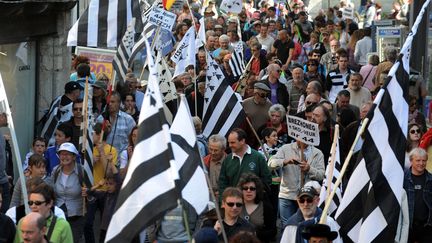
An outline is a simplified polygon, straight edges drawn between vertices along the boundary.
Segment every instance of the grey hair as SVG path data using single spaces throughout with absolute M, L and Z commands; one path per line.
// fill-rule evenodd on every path
M 384 55 L 385 59 L 391 62 L 395 62 L 396 61 L 398 52 L 396 48 L 394 47 L 386 47 L 384 50 Z
M 215 135 L 211 135 L 208 140 L 209 142 L 218 143 L 219 143 L 224 151 L 226 148 L 226 142 L 227 144 L 226 138 L 218 134 L 213 134 Z
M 282 120 L 285 117 L 286 113 L 286 111 L 284 107 L 280 104 L 275 104 L 271 106 L 268 111 L 268 115 L 271 116 L 271 113 L 278 112 L 280 113 Z
M 428 159 L 428 155 L 426 151 L 422 148 L 417 147 L 417 148 L 412 149 L 409 153 L 409 160 L 411 161 L 415 155 L 416 156 L 424 157 L 427 159 Z
M 225 34 L 224 34 L 219 37 L 219 41 L 228 41 L 229 43 L 229 37 Z

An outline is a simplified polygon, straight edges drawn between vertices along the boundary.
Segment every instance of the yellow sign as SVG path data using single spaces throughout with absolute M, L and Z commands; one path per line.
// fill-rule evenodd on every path
M 88 57 L 90 61 L 91 72 L 95 73 L 96 75 L 99 73 L 103 72 L 109 75 L 110 79 L 112 78 L 113 70 L 112 62 L 116 54 L 115 50 L 102 49 L 98 48 L 92 48 L 77 46 L 75 51 L 76 55 L 82 55 Z

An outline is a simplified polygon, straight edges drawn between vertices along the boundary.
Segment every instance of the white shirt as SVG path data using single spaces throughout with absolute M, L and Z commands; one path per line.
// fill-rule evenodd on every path
M 372 51 L 372 41 L 371 37 L 367 36 L 364 37 L 356 43 L 355 49 L 354 56 L 356 63 L 363 66 L 363 65 L 367 65 L 368 62 L 367 57 L 367 53 L 373 52 Z
M 260 34 L 255 37 L 257 38 L 259 43 L 262 45 L 262 49 L 266 50 L 267 52 L 270 51 L 271 47 L 272 47 L 275 40 L 270 36 L 268 34 L 266 38 L 262 37 Z

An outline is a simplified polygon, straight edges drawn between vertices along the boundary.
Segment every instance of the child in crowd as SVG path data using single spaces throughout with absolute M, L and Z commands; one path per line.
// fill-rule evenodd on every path
M 261 133 L 262 137 L 264 143 L 263 143 L 262 147 L 260 147 L 258 151 L 263 154 L 268 160 L 271 155 L 272 155 L 276 154 L 277 150 L 278 138 L 277 130 L 273 128 L 267 127 L 266 129 L 265 127 Z
M 46 151 L 47 143 L 45 139 L 41 137 L 36 137 L 33 141 L 32 146 L 32 150 L 26 154 L 26 157 L 23 163 L 23 170 L 25 175 L 28 176 L 29 159 L 33 154 L 37 154 L 43 156 L 44 152 Z

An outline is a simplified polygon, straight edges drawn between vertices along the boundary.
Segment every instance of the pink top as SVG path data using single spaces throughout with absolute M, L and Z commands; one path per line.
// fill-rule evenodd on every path
M 361 67 L 360 71 L 359 72 L 362 76 L 364 80 L 363 83 L 364 83 L 363 86 L 371 91 L 372 91 L 375 89 L 375 85 L 373 81 L 373 80 L 375 76 L 377 67 L 370 64 L 368 64 L 366 65 Z

